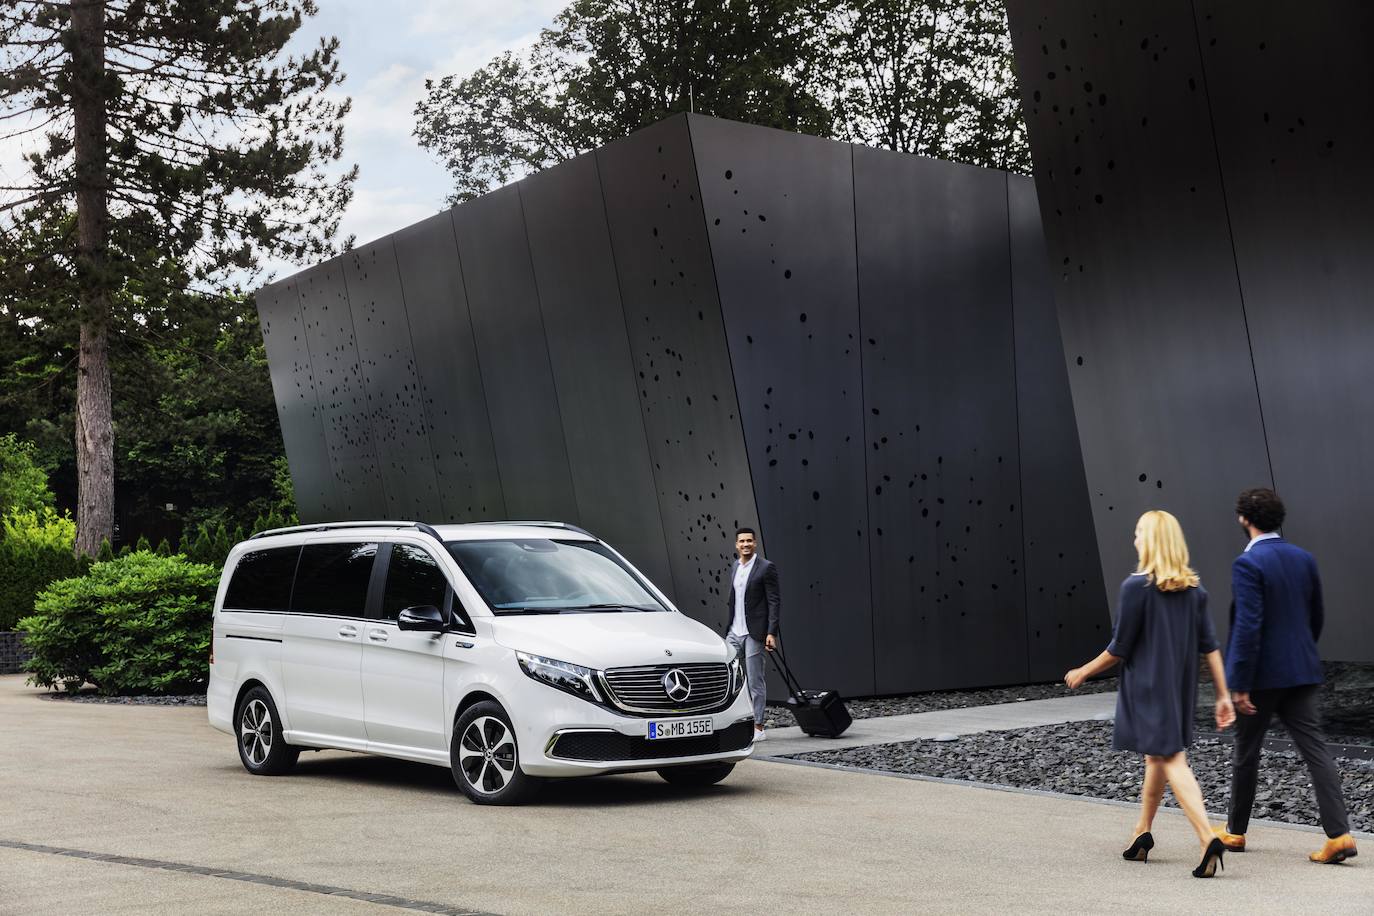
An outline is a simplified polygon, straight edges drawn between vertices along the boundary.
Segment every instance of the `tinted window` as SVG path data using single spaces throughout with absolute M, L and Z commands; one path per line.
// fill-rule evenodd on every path
M 392 546 L 383 600 L 382 619 L 395 620 L 402 608 L 429 605 L 443 610 L 447 583 L 436 560 L 422 548 L 399 543 Z
M 234 570 L 226 595 L 224 607 L 230 609 L 284 611 L 289 607 L 293 579 L 300 551 L 299 546 L 253 551 L 243 554 Z
M 376 543 L 329 543 L 306 545 L 302 550 L 295 581 L 291 608 L 293 612 L 356 617 L 364 616 L 369 582 L 377 548 Z

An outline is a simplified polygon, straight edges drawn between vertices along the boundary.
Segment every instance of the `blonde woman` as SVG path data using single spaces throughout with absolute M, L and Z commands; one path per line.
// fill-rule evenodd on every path
M 1206 658 L 1216 690 L 1215 716 L 1218 729 L 1234 723 L 1235 713 L 1226 685 L 1223 661 L 1207 610 L 1207 595 L 1190 563 L 1181 525 L 1171 513 L 1154 509 L 1141 516 L 1135 529 L 1135 543 L 1139 561 L 1137 570 L 1122 583 L 1113 639 L 1104 652 L 1084 666 L 1067 672 L 1065 685 L 1075 689 L 1091 677 L 1122 663 L 1112 748 L 1140 753 L 1146 761 L 1141 811 L 1130 846 L 1122 857 L 1144 863 L 1155 843 L 1150 830 L 1167 782 L 1198 836 L 1203 859 L 1193 872 L 1194 877 L 1212 878 L 1226 851 L 1208 823 L 1202 793 L 1187 760 L 1186 751 L 1192 742 L 1200 654 Z

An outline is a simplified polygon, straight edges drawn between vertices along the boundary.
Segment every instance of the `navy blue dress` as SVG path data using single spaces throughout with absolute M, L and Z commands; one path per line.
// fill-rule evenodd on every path
M 1147 581 L 1143 574 L 1131 575 L 1122 583 L 1117 618 L 1108 652 L 1122 660 L 1112 748 L 1154 756 L 1170 756 L 1191 746 L 1198 679 L 1199 656 L 1219 648 L 1207 607 L 1207 593 L 1201 586 L 1174 592 L 1162 592 Z

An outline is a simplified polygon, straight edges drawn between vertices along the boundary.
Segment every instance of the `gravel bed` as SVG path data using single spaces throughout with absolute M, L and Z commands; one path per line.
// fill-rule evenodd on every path
M 1072 692 L 1059 682 L 980 689 L 931 692 L 880 698 L 845 699 L 846 706 L 853 719 L 862 719 L 1037 700 L 1078 694 L 1116 691 L 1117 678 L 1111 677 L 1093 681 Z M 784 727 L 796 725 L 795 718 L 785 705 L 775 703 L 767 708 L 765 727 Z
M 1092 721 L 968 735 L 947 743 L 925 740 L 792 755 L 795 759 L 964 780 L 1134 802 L 1139 801 L 1144 769 L 1139 755 L 1111 751 L 1112 722 Z M 1300 824 L 1317 825 L 1317 810 L 1304 763 L 1296 753 L 1266 751 L 1263 757 L 1254 817 Z M 1202 787 L 1209 811 L 1226 811 L 1229 798 L 1230 744 L 1206 738 L 1197 740 L 1189 753 L 1191 765 Z M 1353 830 L 1374 831 L 1374 760 L 1337 758 Z M 1170 793 L 1166 792 L 1165 805 L 1177 807 Z
M 148 695 L 132 696 L 104 696 L 92 693 L 71 694 L 55 692 L 40 695 L 42 699 L 78 703 L 128 705 L 179 706 L 198 706 L 202 707 L 206 705 L 206 694 L 159 696 Z

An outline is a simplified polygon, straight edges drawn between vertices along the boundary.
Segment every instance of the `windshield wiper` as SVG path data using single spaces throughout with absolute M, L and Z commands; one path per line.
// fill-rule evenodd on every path
M 614 610 L 648 612 L 655 609 L 648 607 L 615 603 L 596 603 L 592 604 L 573 606 L 569 606 L 565 610 L 577 611 L 588 610 Z

